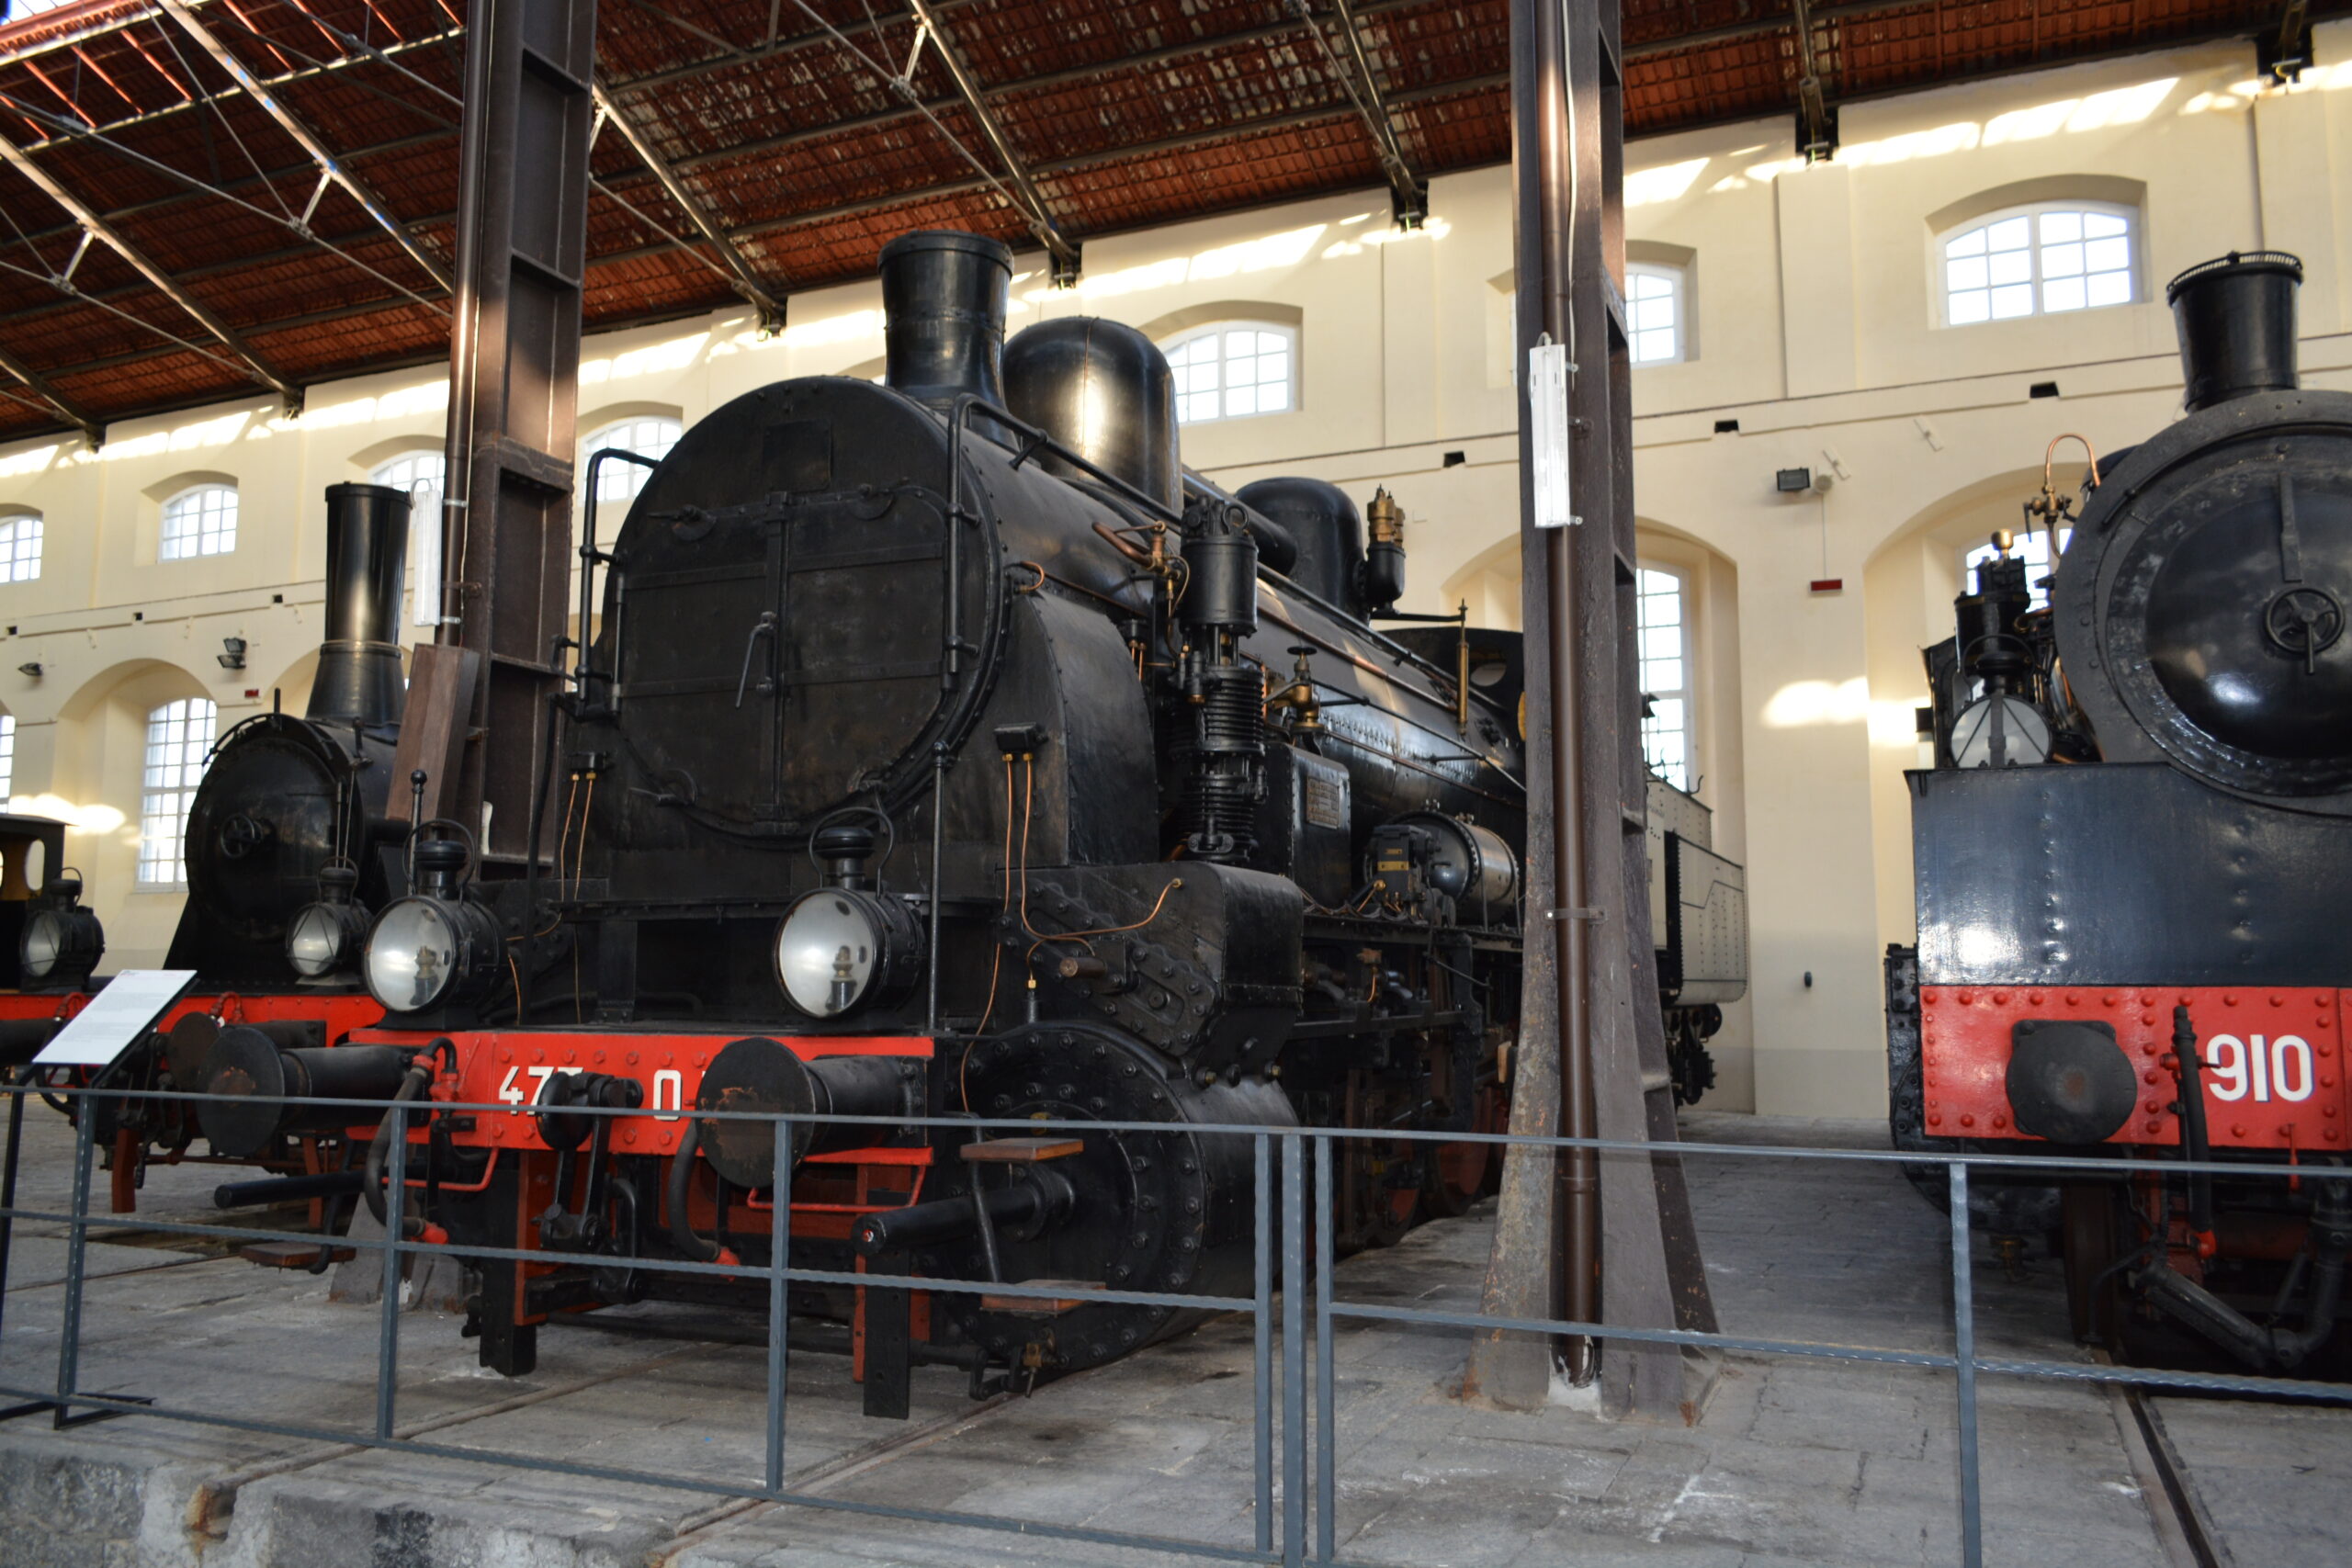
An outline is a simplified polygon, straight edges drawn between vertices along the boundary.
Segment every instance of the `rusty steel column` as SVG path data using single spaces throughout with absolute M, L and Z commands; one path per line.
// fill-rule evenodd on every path
M 1582 922 L 1549 917 L 1579 907 L 1579 814 L 1574 804 L 1577 747 L 1562 739 L 1577 733 L 1573 595 L 1557 581 L 1575 568 L 1565 530 L 1535 527 L 1534 424 L 1528 356 L 1540 341 L 1566 342 L 1566 198 L 1567 77 L 1561 0 L 1513 0 L 1510 12 L 1513 110 L 1514 237 L 1521 513 L 1522 625 L 1528 651 L 1525 685 L 1529 812 L 1524 973 L 1519 1034 L 1510 1060 L 1511 1133 L 1522 1135 L 1589 1135 L 1589 1118 L 1572 1110 L 1589 1103 L 1582 1064 Z M 1528 1319 L 1568 1314 L 1590 1321 L 1594 1224 L 1583 1224 L 1584 1246 L 1563 1251 L 1559 1233 L 1564 1204 L 1559 1172 L 1576 1170 L 1575 1158 L 1543 1148 L 1512 1146 L 1506 1156 L 1482 1312 Z M 1544 1336 L 1483 1333 L 1473 1346 L 1464 1393 L 1518 1410 L 1541 1408 L 1549 1393 L 1553 1348 Z M 1578 1358 L 1589 1377 L 1589 1342 L 1578 1340 Z M 1589 1153 L 1580 1174 L 1591 1190 Z
M 481 672 L 472 694 L 470 732 L 458 779 L 428 781 L 428 813 L 457 817 L 480 835 L 486 870 L 521 866 L 535 765 L 560 681 L 556 640 L 563 636 L 571 538 L 577 376 L 581 339 L 595 22 L 594 0 L 469 0 L 457 272 L 447 452 L 444 621 L 438 639 L 479 653 Z

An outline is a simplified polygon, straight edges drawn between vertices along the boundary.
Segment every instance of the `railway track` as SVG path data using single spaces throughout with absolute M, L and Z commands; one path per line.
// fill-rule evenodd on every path
M 2237 1563 L 2205 1507 L 2188 1469 L 2166 1430 L 2158 1403 L 2138 1385 L 2109 1383 L 2107 1387 L 2128 1457 L 2148 1504 L 2153 1523 L 2173 1568 L 2237 1568 Z M 2106 1351 L 2096 1351 L 2097 1359 L 2112 1364 Z

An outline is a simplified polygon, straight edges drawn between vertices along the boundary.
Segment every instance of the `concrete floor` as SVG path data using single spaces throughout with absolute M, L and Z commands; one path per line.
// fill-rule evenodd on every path
M 1611 1424 L 1562 1404 L 1532 1416 L 1475 1409 L 1452 1397 L 1465 1353 L 1460 1332 L 1352 1325 L 1337 1339 L 1338 1538 L 1346 1560 L 1425 1568 L 1568 1563 L 1708 1568 L 1954 1563 L 1958 1555 L 1952 1379 L 1927 1371 L 1732 1357 L 1717 1365 L 1695 1425 Z M 38 1420 L 0 1427 L 0 1566 L 200 1564 L 207 1568 L 820 1568 L 1141 1563 L 1170 1557 L 526 1472 L 460 1460 L 393 1455 L 148 1418 L 51 1432 Z M 847 1502 L 944 1507 L 1248 1547 L 1253 1539 L 1249 1323 L 1227 1319 L 1115 1366 L 987 1407 L 968 1404 L 959 1373 L 920 1371 L 910 1423 L 866 1422 L 838 1359 L 794 1358 L 787 1466 L 796 1487 Z M 401 1431 L 430 1440 L 728 1480 L 758 1474 L 763 1352 L 695 1337 L 716 1320 L 648 1307 L 678 1339 L 589 1325 L 544 1334 L 538 1373 L 513 1383 L 479 1372 L 453 1319 L 415 1312 L 403 1320 Z M 375 1311 L 328 1302 L 324 1280 L 188 1252 L 173 1243 L 94 1247 L 82 1386 L 260 1418 L 358 1428 L 371 1418 Z M 1724 1328 L 1731 1333 L 1950 1349 L 1944 1224 L 1892 1168 L 1692 1158 L 1693 1198 Z M 1982 1389 L 1988 1562 L 2092 1568 L 2170 1562 L 2105 1391 L 1986 1378 Z M 2352 1412 L 2167 1399 L 2158 1404 L 2207 1517 L 2243 1568 L 2335 1568 L 2352 1557 Z M 1487 1224 L 1479 1216 L 1422 1227 L 1396 1248 L 1347 1260 L 1338 1273 L 1342 1299 L 1473 1307 L 1486 1260 Z M 40 1224 L 20 1229 L 0 1344 L 0 1380 L 39 1385 L 53 1375 L 63 1244 Z M 2053 1264 L 2028 1258 L 2013 1280 L 1986 1255 L 1977 1260 L 1982 1349 L 2073 1359 Z M 1879 1127 L 1696 1114 L 1685 1121 L 1693 1140 L 1883 1146 Z M 70 1138 L 36 1109 L 23 1202 L 62 1206 Z M 141 1211 L 171 1218 L 199 1214 L 211 1175 L 155 1171 Z

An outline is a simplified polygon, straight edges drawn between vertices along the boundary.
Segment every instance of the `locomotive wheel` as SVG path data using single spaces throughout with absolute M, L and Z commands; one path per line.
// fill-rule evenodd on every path
M 2076 1180 L 2062 1188 L 2062 1255 L 2071 1331 L 2077 1343 L 2115 1345 L 2122 1289 L 2119 1273 L 2108 1273 L 2121 1253 L 2122 1196 L 2111 1183 Z
M 1499 1179 L 1501 1148 L 1483 1142 L 1438 1145 L 1430 1155 L 1422 1196 L 1424 1209 L 1430 1218 L 1458 1218 L 1494 1189 L 1489 1183 Z M 1502 1131 L 1508 1105 L 1499 1089 L 1489 1087 L 1480 1090 L 1471 1129 L 1483 1134 Z
M 1419 1220 L 1421 1181 L 1399 1186 L 1400 1167 L 1408 1168 L 1419 1146 L 1410 1142 L 1386 1145 L 1358 1145 L 1348 1148 L 1349 1180 L 1355 1195 L 1352 1208 L 1358 1222 L 1351 1234 L 1337 1237 L 1342 1246 L 1387 1247 L 1401 1240 Z
M 986 1117 L 1170 1123 L 1166 1132 L 1086 1134 L 1080 1152 L 1050 1164 L 1077 1191 L 1069 1217 L 1042 1235 L 998 1234 L 1001 1277 L 1006 1282 L 1062 1281 L 1123 1290 L 1248 1295 L 1253 1260 L 1252 1147 L 1249 1137 L 1194 1134 L 1185 1123 L 1295 1124 L 1288 1100 L 1265 1083 L 1197 1085 L 1162 1055 L 1115 1029 L 1046 1021 L 976 1043 L 962 1068 L 973 1111 Z M 1204 1314 L 1164 1306 L 1095 1303 L 1048 1314 L 988 1308 L 978 1295 L 957 1292 L 936 1302 L 967 1337 L 1000 1361 L 1035 1358 L 1048 1373 L 1084 1370 L 1193 1326 Z M 925 1197 L 953 1198 L 1005 1179 L 1000 1168 L 963 1161 L 959 1150 L 973 1135 L 951 1133 L 934 1165 Z M 978 1236 L 917 1253 L 917 1272 L 968 1280 L 989 1278 Z

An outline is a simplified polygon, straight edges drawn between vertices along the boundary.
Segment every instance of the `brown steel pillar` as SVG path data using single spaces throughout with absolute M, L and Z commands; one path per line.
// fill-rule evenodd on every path
M 563 635 L 571 535 L 577 375 L 581 336 L 595 22 L 594 0 L 469 0 L 456 295 L 447 437 L 445 620 L 439 639 L 479 653 L 481 671 L 472 693 L 470 734 L 458 779 L 429 781 L 430 809 L 457 818 L 480 833 L 487 868 L 518 867 L 524 859 L 533 773 L 559 682 L 556 640 Z
M 1615 0 L 1515 0 L 1512 14 L 1524 630 L 1527 636 L 1530 831 L 1527 977 L 1512 1072 L 1512 1131 L 1671 1145 L 1675 1134 L 1666 1074 L 1647 897 L 1636 636 L 1629 353 L 1623 308 L 1622 103 Z M 1488 1313 L 1650 1326 L 1713 1327 L 1678 1166 L 1643 1154 L 1513 1150 L 1507 1163 L 1486 1297 Z M 1568 526 L 1539 528 L 1529 351 L 1546 340 L 1567 350 Z M 1612 1412 L 1668 1414 L 1680 1401 L 1679 1353 L 1619 1342 L 1606 1357 L 1605 1404 Z M 1521 1409 L 1542 1401 L 1550 1369 L 1549 1346 L 1498 1334 L 1474 1348 L 1470 1390 Z M 1595 1341 L 1578 1336 L 1560 1347 L 1573 1382 L 1589 1383 L 1604 1364 Z
M 1553 621 L 1574 602 L 1555 582 L 1575 565 L 1561 531 L 1535 528 L 1535 420 L 1530 410 L 1529 353 L 1541 341 L 1566 341 L 1566 219 L 1554 194 L 1566 188 L 1567 82 L 1560 0 L 1512 0 L 1511 12 L 1515 276 L 1521 508 L 1522 624 L 1526 639 L 1525 728 L 1528 740 L 1527 936 L 1519 1035 L 1510 1058 L 1511 1132 L 1524 1136 L 1590 1135 L 1582 1067 L 1582 934 L 1579 923 L 1550 917 L 1578 907 L 1580 828 L 1574 802 L 1577 749 L 1555 741 L 1575 731 L 1574 644 Z M 1583 1269 L 1560 1245 L 1564 1202 L 1559 1173 L 1576 1168 L 1577 1155 L 1513 1145 L 1506 1156 L 1482 1311 L 1493 1316 L 1592 1318 L 1589 1266 L 1597 1226 L 1583 1224 Z M 1518 1410 L 1540 1408 L 1548 1394 L 1553 1347 L 1541 1336 L 1490 1332 L 1474 1343 L 1464 1392 Z M 1579 1340 L 1575 1351 L 1589 1365 L 1589 1344 Z

